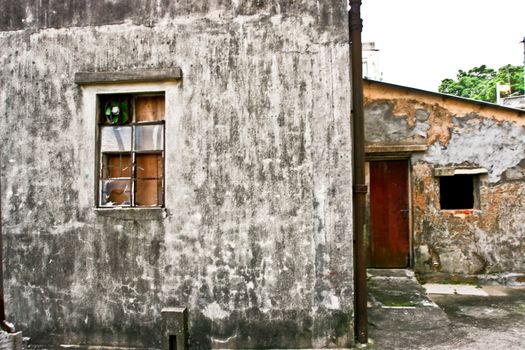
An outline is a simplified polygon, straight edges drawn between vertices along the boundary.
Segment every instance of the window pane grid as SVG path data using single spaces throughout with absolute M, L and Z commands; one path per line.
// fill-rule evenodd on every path
M 99 118 L 100 121 L 104 120 L 107 122 L 100 122 L 100 160 L 99 205 L 103 207 L 156 206 L 163 206 L 164 200 L 164 149 L 165 145 L 164 100 L 164 96 L 135 97 L 131 98 L 131 115 L 124 125 L 111 125 L 111 121 L 117 118 Z M 104 101 L 121 101 L 117 98 L 106 97 Z M 142 105 L 137 107 L 136 103 L 140 98 Z M 138 113 L 144 113 L 140 117 Z

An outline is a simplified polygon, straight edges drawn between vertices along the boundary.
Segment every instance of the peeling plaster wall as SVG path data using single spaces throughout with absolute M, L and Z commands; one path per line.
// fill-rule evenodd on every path
M 428 145 L 428 151 L 420 153 L 413 153 L 410 158 L 411 167 L 414 267 L 421 274 L 445 273 L 450 274 L 485 274 L 507 272 L 525 272 L 525 160 L 525 112 L 451 98 L 446 98 L 409 89 L 368 82 L 365 86 L 365 115 L 367 119 L 366 135 L 368 144 L 389 146 L 398 145 Z M 440 167 L 486 168 L 488 174 L 479 175 L 480 208 L 475 210 L 441 210 L 439 200 L 439 178 L 434 176 L 433 170 Z
M 75 1 L 15 2 L 0 1 L 4 14 L 0 22 L 0 108 L 2 227 L 4 235 L 4 281 L 8 319 L 35 343 L 149 347 L 160 347 L 160 309 L 170 306 L 188 306 L 192 348 L 278 347 L 345 347 L 353 342 L 353 278 L 352 273 L 350 95 L 346 1 L 326 1 L 318 4 L 308 1 Z M 184 76 L 166 95 L 167 105 L 178 104 L 166 120 L 166 208 L 162 210 L 98 210 L 94 208 L 95 118 L 82 103 L 86 91 L 72 82 L 75 71 L 105 71 L 157 67 L 181 67 Z

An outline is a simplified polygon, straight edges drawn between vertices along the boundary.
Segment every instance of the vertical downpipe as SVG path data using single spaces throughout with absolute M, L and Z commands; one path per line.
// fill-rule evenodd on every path
M 15 332 L 11 325 L 6 321 L 5 312 L 4 295 L 3 280 L 3 243 L 2 222 L 2 209 L 1 211 L 2 206 L 1 202 L 2 194 L 1 185 L 2 173 L 1 169 L 2 163 L 2 156 L 0 151 L 0 328 L 9 333 Z
M 524 49 L 524 53 L 523 70 L 524 72 L 523 77 L 524 81 L 522 82 L 524 83 L 523 88 L 524 86 L 524 91 L 523 95 L 525 95 L 525 36 L 521 42 L 523 43 Z
M 349 22 L 351 59 L 352 89 L 353 169 L 353 202 L 354 224 L 354 257 L 355 279 L 355 308 L 356 312 L 355 329 L 357 341 L 362 344 L 367 344 L 368 340 L 367 317 L 367 295 L 366 272 L 366 252 L 364 244 L 365 206 L 367 187 L 365 180 L 364 163 L 365 152 L 364 147 L 364 128 L 363 85 L 362 70 L 362 44 L 361 40 L 362 22 L 360 12 L 361 0 L 350 0 Z
M 5 311 L 4 300 L 3 277 L 3 245 L 2 238 L 3 240 L 2 233 L 2 200 L 1 202 L 2 195 L 2 191 L 1 187 L 2 181 L 2 168 L 1 170 L 2 162 L 2 156 L 0 152 L 0 322 L 3 324 L 5 320 Z

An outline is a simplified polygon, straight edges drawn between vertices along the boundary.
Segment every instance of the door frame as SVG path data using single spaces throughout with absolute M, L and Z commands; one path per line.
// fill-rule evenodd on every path
M 365 233 L 366 238 L 365 238 L 367 254 L 367 269 L 370 262 L 368 257 L 371 241 L 370 227 L 371 222 L 370 201 L 370 161 L 390 161 L 401 160 L 406 161 L 408 169 L 407 170 L 408 222 L 408 242 L 409 240 L 408 259 L 409 259 L 407 268 L 413 268 L 414 264 L 413 239 L 413 193 L 412 189 L 413 183 L 411 157 L 412 153 L 369 153 L 367 152 L 365 156 L 365 181 L 369 188 L 366 197 L 366 216 L 365 221 L 367 229 Z

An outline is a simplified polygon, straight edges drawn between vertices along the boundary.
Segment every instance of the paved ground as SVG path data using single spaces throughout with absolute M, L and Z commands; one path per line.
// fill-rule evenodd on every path
M 486 286 L 482 287 L 450 285 L 441 286 L 437 285 L 430 286 L 430 291 L 447 294 L 427 294 L 408 271 L 396 276 L 372 276 L 369 280 L 369 334 L 371 342 L 366 348 L 386 350 L 393 349 L 442 350 L 515 350 L 525 350 L 525 287 Z

